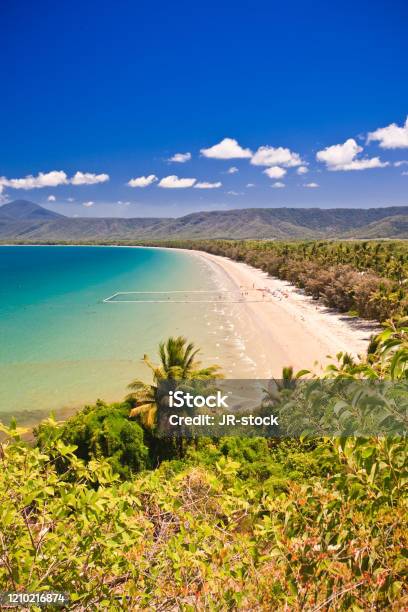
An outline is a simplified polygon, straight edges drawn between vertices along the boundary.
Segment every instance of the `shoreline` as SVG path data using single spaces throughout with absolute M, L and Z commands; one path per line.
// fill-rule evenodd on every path
M 346 352 L 356 357 L 365 354 L 371 335 L 379 330 L 378 323 L 361 319 L 336 312 L 315 301 L 289 282 L 272 277 L 265 272 L 241 262 L 236 262 L 226 257 L 195 250 L 176 249 L 202 258 L 211 266 L 215 266 L 227 276 L 237 289 L 241 287 L 261 289 L 268 293 L 268 301 L 246 302 L 239 305 L 240 328 L 245 339 L 245 349 L 248 357 L 257 363 L 256 378 L 280 377 L 284 366 L 292 366 L 295 372 L 305 368 L 316 374 L 321 373 L 324 366 L 335 359 L 337 353 Z
M 322 374 L 324 366 L 329 362 L 334 362 L 337 352 L 347 352 L 356 357 L 365 353 L 371 335 L 379 329 L 378 323 L 338 313 L 317 302 L 290 283 L 270 276 L 261 270 L 240 262 L 194 249 L 187 249 L 156 246 L 130 245 L 26 245 L 31 246 L 84 246 L 118 248 L 132 248 L 172 250 L 200 259 L 206 267 L 221 291 L 246 292 L 247 298 L 232 301 L 209 303 L 208 314 L 215 308 L 228 320 L 229 354 L 225 360 L 221 357 L 228 344 L 224 345 L 225 323 L 220 322 L 218 328 L 200 320 L 197 324 L 205 334 L 221 334 L 216 356 L 205 355 L 206 361 L 220 363 L 226 378 L 260 379 L 281 378 L 284 366 L 292 366 L 295 372 L 305 369 L 316 375 Z M 82 408 L 85 402 L 66 406 L 62 401 L 57 420 L 65 420 Z M 95 397 L 102 397 L 107 401 L 122 401 L 122 397 L 109 400 L 95 389 Z M 250 297 L 260 289 L 260 298 L 264 292 L 266 300 Z M 30 431 L 41 419 L 34 418 L 35 424 L 28 425 Z
M 223 286 L 232 286 L 238 291 L 243 287 L 249 289 L 263 289 L 267 292 L 268 300 L 255 302 L 249 301 L 234 306 L 235 322 L 244 341 L 246 358 L 256 364 L 255 378 L 280 377 L 284 366 L 292 366 L 295 371 L 306 368 L 317 374 L 322 372 L 322 367 L 334 359 L 337 353 L 346 352 L 356 357 L 365 353 L 371 335 L 380 329 L 378 323 L 346 315 L 332 310 L 317 302 L 290 283 L 270 276 L 265 272 L 244 263 L 234 261 L 226 257 L 212 254 L 197 250 L 172 247 L 136 245 L 60 244 L 50 245 L 38 244 L 22 245 L 4 244 L 0 246 L 72 247 L 83 246 L 91 247 L 156 249 L 177 251 L 201 258 L 214 271 L 214 275 L 222 282 Z

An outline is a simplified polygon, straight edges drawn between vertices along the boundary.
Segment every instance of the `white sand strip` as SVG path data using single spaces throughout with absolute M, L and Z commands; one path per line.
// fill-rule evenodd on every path
M 233 261 L 225 257 L 218 256 L 199 251 L 186 251 L 203 258 L 218 271 L 218 277 L 224 275 L 226 286 L 234 284 L 236 288 L 263 289 L 268 298 L 265 302 L 249 302 L 238 305 L 241 331 L 245 341 L 247 355 L 257 363 L 256 378 L 262 378 L 272 376 L 279 377 L 284 366 L 291 365 L 297 370 L 306 368 L 318 373 L 321 369 L 321 364 L 327 364 L 339 352 L 347 352 L 355 356 L 365 353 L 370 336 L 379 328 L 374 323 L 333 312 L 285 281 L 270 277 L 265 273 L 246 264 Z

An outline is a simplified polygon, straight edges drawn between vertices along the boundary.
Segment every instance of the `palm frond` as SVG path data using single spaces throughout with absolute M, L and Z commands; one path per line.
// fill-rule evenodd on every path
M 196 355 L 200 352 L 191 341 L 188 345 L 185 336 L 168 337 L 167 342 L 161 342 L 158 349 L 160 361 L 160 365 L 155 365 L 145 353 L 142 361 L 148 366 L 152 373 L 153 383 L 149 385 L 138 379 L 131 382 L 128 387 L 133 391 L 126 399 L 135 406 L 130 413 L 130 417 L 139 416 L 147 427 L 154 427 L 159 412 L 166 410 L 169 390 L 177 388 L 181 382 L 207 381 L 216 378 L 223 378 L 218 365 L 212 365 L 202 369 Z
M 130 382 L 127 386 L 127 388 L 137 391 L 149 387 L 146 383 L 139 379 L 135 379 L 135 380 Z
M 149 420 L 149 412 L 153 411 L 154 415 L 156 413 L 157 409 L 154 403 L 150 402 L 148 403 L 142 404 L 135 407 L 130 411 L 129 415 L 130 417 L 141 416 L 143 421 L 144 420 Z

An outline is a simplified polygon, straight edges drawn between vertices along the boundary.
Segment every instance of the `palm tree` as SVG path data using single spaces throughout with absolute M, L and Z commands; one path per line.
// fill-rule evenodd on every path
M 201 369 L 197 356 L 199 352 L 192 343 L 188 343 L 185 337 L 171 337 L 165 342 L 159 344 L 160 365 L 154 365 L 145 354 L 143 360 L 152 372 L 153 383 L 147 384 L 139 379 L 132 381 L 128 386 L 132 391 L 125 399 L 134 406 L 130 413 L 131 417 L 139 416 L 146 427 L 152 430 L 160 420 L 161 413 L 168 409 L 168 394 L 170 390 L 174 391 L 181 382 L 192 381 L 208 381 L 221 376 L 218 366 L 212 365 Z

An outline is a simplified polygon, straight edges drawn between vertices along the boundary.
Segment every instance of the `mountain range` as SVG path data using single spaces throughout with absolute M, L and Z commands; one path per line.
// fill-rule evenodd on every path
M 0 242 L 31 242 L 144 240 L 178 238 L 272 239 L 367 238 L 408 238 L 408 206 L 361 209 L 338 208 L 334 209 L 304 208 L 251 208 L 222 211 L 209 211 L 193 213 L 177 218 L 76 218 L 64 216 L 27 200 L 16 200 L 0 206 Z

